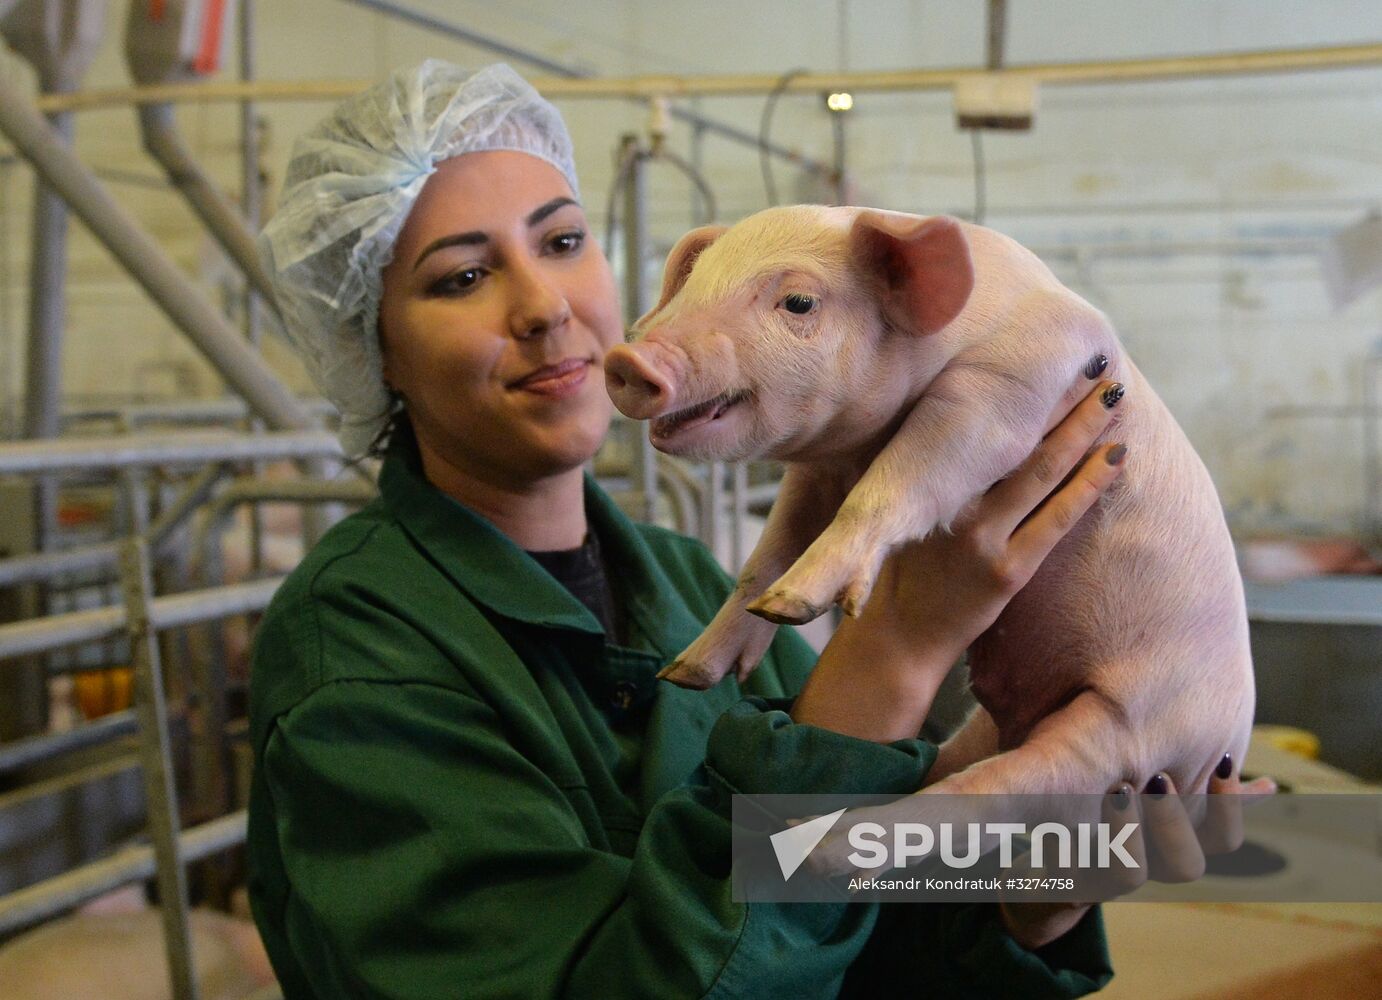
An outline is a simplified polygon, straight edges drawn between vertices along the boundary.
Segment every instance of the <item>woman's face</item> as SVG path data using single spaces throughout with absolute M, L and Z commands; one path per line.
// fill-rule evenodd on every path
M 602 355 L 623 338 L 619 304 L 611 272 L 562 173 L 544 161 L 520 152 L 492 151 L 466 154 L 441 163 L 425 185 L 395 244 L 393 260 L 384 271 L 379 324 L 386 382 L 403 396 L 425 458 L 443 460 L 459 473 L 493 483 L 520 484 L 574 469 L 595 453 L 607 431 L 613 410 L 604 386 Z

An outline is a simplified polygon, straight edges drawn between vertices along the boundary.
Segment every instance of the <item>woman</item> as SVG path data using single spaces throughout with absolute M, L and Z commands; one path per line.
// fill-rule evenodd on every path
M 1080 995 L 1110 976 L 1097 909 L 1045 906 L 741 905 L 730 898 L 729 795 L 756 792 L 908 792 L 921 786 L 937 748 L 916 738 L 940 680 L 1082 510 L 1119 474 L 1121 451 L 1101 448 L 1029 519 L 1051 486 L 1050 469 L 1071 470 L 1110 418 L 1119 391 L 1099 384 L 1021 470 L 990 493 L 953 535 L 927 541 L 939 577 L 884 575 L 899 600 L 876 600 L 841 628 L 819 660 L 787 629 L 750 680 L 695 693 L 658 682 L 654 675 L 700 632 L 732 585 L 699 543 L 626 519 L 582 470 L 610 426 L 600 359 L 622 334 L 616 288 L 579 203 L 568 135 L 556 111 L 503 65 L 470 76 L 431 61 L 345 103 L 296 148 L 281 208 L 263 237 L 289 328 L 322 390 L 341 410 L 347 452 L 387 439 L 379 500 L 334 528 L 281 588 L 259 631 L 253 668 L 252 719 L 256 763 L 248 843 L 254 913 L 287 997 L 730 997 L 949 994 Z M 1185 876 L 1204 859 L 1169 796 L 1161 841 L 1191 845 Z

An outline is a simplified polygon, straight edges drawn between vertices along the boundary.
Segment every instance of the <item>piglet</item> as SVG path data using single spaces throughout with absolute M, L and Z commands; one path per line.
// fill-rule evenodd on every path
M 838 602 L 853 615 L 865 604 L 885 556 L 951 521 L 965 505 L 1018 466 L 1091 384 L 1079 376 L 1092 359 L 1107 358 L 1105 376 L 1127 387 L 1117 424 L 1103 435 L 1127 443 L 1132 460 L 1124 474 L 1063 540 L 968 654 L 972 687 L 982 709 L 942 749 L 931 790 L 964 793 L 1102 793 L 1128 780 L 1138 789 L 1161 770 L 1183 791 L 1203 791 L 1225 752 L 1241 763 L 1247 747 L 1255 698 L 1244 599 L 1230 538 L 1210 476 L 1171 415 L 1126 354 L 1105 315 L 1065 288 L 1031 252 L 993 230 L 951 219 L 854 208 L 795 206 L 762 211 L 732 226 L 698 228 L 679 241 L 667 263 L 661 300 L 605 358 L 608 391 L 623 414 L 651 421 L 651 440 L 662 452 L 705 460 L 768 457 L 788 463 L 778 498 L 730 599 L 666 675 L 686 687 L 707 688 L 733 669 L 743 679 L 763 656 L 778 623 L 805 623 Z

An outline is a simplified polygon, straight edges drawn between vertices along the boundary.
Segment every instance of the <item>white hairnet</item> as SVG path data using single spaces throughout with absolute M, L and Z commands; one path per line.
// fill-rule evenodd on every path
M 341 412 L 340 439 L 347 455 L 363 454 L 388 421 L 390 400 L 383 382 L 377 323 L 383 269 L 390 261 L 395 240 L 418 194 L 439 162 L 469 152 L 506 149 L 528 153 L 553 164 L 578 194 L 571 139 L 557 110 L 506 64 L 496 64 L 473 74 L 451 64 L 432 59 L 399 73 L 339 105 L 330 116 L 295 144 L 278 210 L 260 236 L 260 250 L 273 277 L 286 329 L 318 387 Z

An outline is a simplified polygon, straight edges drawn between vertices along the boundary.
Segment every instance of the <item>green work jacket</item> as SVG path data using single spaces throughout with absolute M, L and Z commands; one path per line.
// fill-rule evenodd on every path
M 430 486 L 407 439 L 384 463 L 380 499 L 334 527 L 281 587 L 256 635 L 251 699 L 254 772 L 247 843 L 253 913 L 287 998 L 581 998 L 1074 997 L 1098 988 L 1112 975 L 1097 907 L 1074 930 L 1040 952 L 1025 951 L 1003 931 L 994 905 L 737 903 L 729 884 L 731 793 L 902 793 L 920 787 L 936 748 L 922 739 L 877 744 L 792 722 L 786 711 L 816 658 L 792 629 L 782 629 L 763 665 L 741 686 L 731 676 L 707 693 L 655 681 L 654 674 L 695 638 L 729 592 L 731 581 L 701 544 L 657 527 L 632 523 L 588 477 L 584 498 L 628 622 L 627 645 L 614 645 L 586 607 L 493 525 Z

